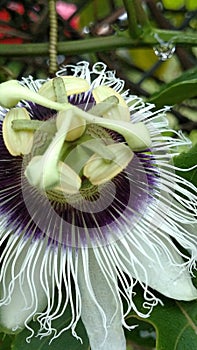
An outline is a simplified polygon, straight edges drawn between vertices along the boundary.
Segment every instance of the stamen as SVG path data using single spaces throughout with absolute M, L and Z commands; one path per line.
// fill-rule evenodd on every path
M 104 117 L 110 119 L 117 119 L 127 121 L 129 122 L 130 120 L 130 114 L 128 106 L 122 96 L 113 89 L 107 86 L 103 85 L 104 86 L 99 86 L 94 89 L 93 89 L 92 93 L 94 98 L 97 103 L 102 102 L 108 97 L 108 98 L 114 96 L 118 99 L 119 104 L 114 109 L 110 109 L 110 111 L 105 113 Z M 122 111 L 122 113 L 117 113 L 117 109 L 118 110 Z M 123 108 L 117 108 L 118 106 Z
M 105 159 L 98 155 L 98 153 L 94 154 L 88 161 L 85 166 L 83 171 L 84 175 L 88 178 L 93 185 L 98 185 L 103 184 L 110 180 L 120 173 L 128 164 L 133 158 L 134 154 L 126 145 L 119 143 L 115 144 L 109 145 L 105 147 L 113 152 L 115 159 L 109 164 Z
M 106 113 L 108 112 L 114 107 L 118 105 L 118 98 L 115 96 L 111 96 L 105 99 L 101 102 L 93 106 L 88 112 L 96 116 L 100 116 L 105 115 L 106 118 Z
M 86 127 L 86 123 L 84 119 L 80 116 L 75 115 L 74 111 L 71 109 L 68 111 L 60 111 L 57 116 L 56 121 L 57 130 L 63 129 L 64 128 L 63 124 L 65 123 L 67 118 L 70 118 L 70 122 L 69 129 L 65 135 L 65 140 L 68 141 L 73 141 L 81 137 L 84 132 Z
M 30 117 L 26 109 L 24 108 L 15 108 L 11 110 L 6 114 L 6 115 L 3 122 L 3 137 L 6 147 L 11 155 L 15 156 L 27 154 L 31 151 L 32 146 L 33 142 L 33 132 L 29 130 L 21 130 L 21 129 L 16 131 L 12 126 L 12 123 L 17 122 L 22 120 L 28 123 L 31 122 Z
M 67 194 L 73 194 L 79 191 L 79 190 L 81 186 L 81 181 L 80 177 L 76 174 L 74 170 L 73 170 L 66 164 L 62 162 L 59 162 L 58 167 L 60 175 L 60 185 L 55 187 L 54 186 L 54 190 L 59 190 Z
M 88 91 L 90 87 L 87 81 L 81 78 L 70 76 L 65 76 L 63 77 L 59 77 L 49 80 L 41 86 L 41 87 L 38 92 L 41 95 L 48 98 L 48 99 L 52 101 L 56 101 L 65 103 L 65 96 L 69 96 L 75 94 L 77 94 Z M 65 95 L 64 97 L 64 93 L 65 91 Z M 63 99 L 64 101 L 61 100 Z

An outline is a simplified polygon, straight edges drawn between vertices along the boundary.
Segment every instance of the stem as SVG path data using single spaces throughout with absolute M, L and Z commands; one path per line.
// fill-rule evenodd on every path
M 151 30 L 151 28 L 148 17 L 144 9 L 140 0 L 123 0 L 124 4 L 124 6 L 127 12 L 128 20 L 129 33 L 131 37 L 131 38 L 135 39 L 139 38 L 142 34 L 144 34 L 147 29 Z
M 138 25 L 138 21 L 136 11 L 135 5 L 135 1 L 133 0 L 123 0 L 124 6 L 126 10 L 128 19 L 128 23 L 129 35 L 130 33 L 131 38 L 135 39 L 139 37 L 141 33 L 141 31 Z
M 75 40 L 64 42 L 59 42 L 57 45 L 57 52 L 60 54 L 68 54 L 70 55 L 87 53 L 92 52 L 97 52 L 113 50 L 119 48 L 126 48 L 149 47 L 159 43 L 157 39 L 156 40 L 155 34 L 159 35 L 160 39 L 166 42 L 170 41 L 177 45 L 192 46 L 197 46 L 197 40 L 196 33 L 188 32 L 183 33 L 179 31 L 165 30 L 159 29 L 155 29 L 150 32 L 146 33 L 142 38 L 138 38 L 138 40 L 125 36 L 109 36 L 96 38 L 92 38 L 80 40 Z M 6 57 L 13 56 L 17 57 L 28 56 L 48 56 L 48 43 L 35 43 L 33 44 L 24 44 L 20 45 L 8 44 L 0 44 L 0 56 Z
M 154 45 L 159 43 L 157 38 L 159 37 L 161 41 L 166 42 L 172 42 L 170 43 L 186 46 L 197 46 L 197 40 L 196 33 L 188 32 L 184 32 L 170 30 L 158 29 L 152 29 L 152 31 L 146 34 L 147 35 L 143 38 L 147 45 Z
M 49 44 L 49 71 L 50 75 L 53 75 L 57 70 L 57 50 L 58 30 L 57 18 L 56 7 L 56 0 L 49 0 L 49 17 L 50 25 Z
M 149 19 L 146 12 L 144 8 L 143 9 L 142 1 L 137 0 L 133 0 L 134 2 L 135 9 L 138 21 L 138 22 L 141 26 L 145 28 L 150 28 L 151 30 L 151 26 L 149 20 Z

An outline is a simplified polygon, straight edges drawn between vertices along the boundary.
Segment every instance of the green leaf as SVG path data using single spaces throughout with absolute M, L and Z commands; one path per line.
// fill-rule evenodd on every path
M 141 321 L 146 322 L 151 325 L 149 332 L 150 337 L 152 337 L 154 341 L 154 328 L 156 333 L 156 350 L 197 350 L 197 301 L 187 302 L 181 302 L 167 298 L 161 295 L 157 297 L 159 297 L 163 303 L 163 306 L 159 304 L 153 310 L 149 318 L 145 319 L 139 318 L 133 311 L 129 316 L 127 321 L 130 325 L 139 323 L 141 328 Z M 145 312 L 145 311 L 141 306 L 143 302 L 142 292 L 140 288 L 138 288 L 135 298 L 135 301 L 140 311 Z M 141 344 L 141 340 L 137 339 L 135 335 L 132 330 L 131 332 L 126 332 L 127 336 L 134 341 Z M 143 346 L 150 346 L 149 339 L 147 341 Z
M 179 77 L 171 82 L 163 85 L 161 89 L 158 92 L 154 93 L 148 101 L 149 102 L 153 103 L 159 108 L 165 105 L 174 105 L 180 103 L 185 100 L 193 97 L 197 96 L 197 69 L 195 68 L 184 73 Z
M 155 329 L 151 323 L 146 321 L 146 322 L 139 319 L 135 320 L 137 319 L 133 316 L 129 321 L 129 326 L 138 324 L 136 325 L 138 326 L 130 331 L 126 330 L 125 331 L 126 338 L 132 341 L 132 343 L 138 344 L 139 346 L 146 347 L 146 349 L 150 349 L 155 348 L 156 338 L 156 333 Z
M 184 152 L 180 154 L 180 155 L 173 158 L 174 165 L 179 168 L 184 169 L 186 169 L 196 166 L 196 168 L 192 170 L 186 171 L 184 171 L 176 170 L 176 173 L 180 176 L 186 179 L 192 183 L 197 187 L 197 144 L 188 151 L 189 152 Z
M 151 315 L 150 319 L 151 323 L 155 325 L 157 336 L 156 349 L 159 350 L 184 350 L 188 349 L 197 350 L 197 302 L 179 302 L 165 298 L 164 303 L 164 307 L 160 306 L 156 307 Z
M 30 332 L 26 329 L 17 335 L 16 336 L 12 346 L 12 350 L 46 350 L 50 349 L 55 350 L 63 350 L 61 349 L 70 350 L 89 350 L 89 343 L 87 335 L 84 327 L 81 321 L 79 321 L 76 328 L 77 335 L 83 340 L 83 344 L 73 336 L 70 329 L 64 332 L 58 337 L 52 341 L 51 345 L 49 345 L 50 339 L 51 341 L 52 336 L 48 336 L 41 339 L 38 337 L 36 337 L 36 333 L 38 330 L 38 322 L 31 322 L 29 325 L 35 332 L 34 336 L 31 339 L 29 344 L 26 340 L 30 335 Z M 53 326 L 58 331 L 60 331 L 70 323 L 71 319 L 71 313 L 70 308 L 67 308 L 63 315 L 54 321 Z
M 11 346 L 13 339 L 14 336 L 10 335 L 7 335 L 3 333 L 0 333 L 0 349 L 3 350 L 10 350 L 11 348 Z

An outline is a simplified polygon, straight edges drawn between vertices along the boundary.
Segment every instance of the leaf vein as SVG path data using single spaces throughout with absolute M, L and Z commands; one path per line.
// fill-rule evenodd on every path
M 197 327 L 191 318 L 179 302 L 177 302 L 177 304 L 183 314 L 188 322 L 188 323 L 192 328 L 195 332 L 197 335 Z

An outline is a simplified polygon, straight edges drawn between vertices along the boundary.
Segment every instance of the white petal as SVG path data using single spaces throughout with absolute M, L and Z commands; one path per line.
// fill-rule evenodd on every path
M 5 273 L 2 275 L 6 278 L 1 280 L 0 291 L 0 295 L 2 299 L 0 302 L 0 325 L 1 329 L 11 333 L 19 331 L 25 327 L 26 322 L 29 322 L 37 312 L 41 312 L 47 305 L 47 297 L 43 289 L 41 281 L 43 277 L 40 274 L 43 257 L 46 247 L 38 246 L 37 241 L 29 246 L 25 241 L 17 251 L 15 248 L 11 251 L 14 252 L 12 260 L 7 259 L 7 263 L 5 266 Z M 16 255 L 17 257 L 15 262 Z
M 192 283 L 190 274 L 182 258 L 171 241 L 170 239 L 166 239 L 158 235 L 158 244 L 148 239 L 149 243 L 142 238 L 144 237 L 139 235 L 137 238 L 139 248 L 134 247 L 131 242 L 123 244 L 123 241 L 118 244 L 120 249 L 119 252 L 126 268 L 134 278 L 141 282 L 142 282 L 168 297 L 179 300 L 192 300 L 197 298 L 197 290 Z
M 86 251 L 82 251 L 82 255 L 79 261 L 79 267 L 78 276 L 79 286 L 81 294 L 82 304 L 81 316 L 90 340 L 91 350 L 126 350 L 126 345 L 124 333 L 122 327 L 122 318 L 120 305 L 117 293 L 115 287 L 109 284 L 99 266 L 96 260 L 92 249 L 87 249 Z

